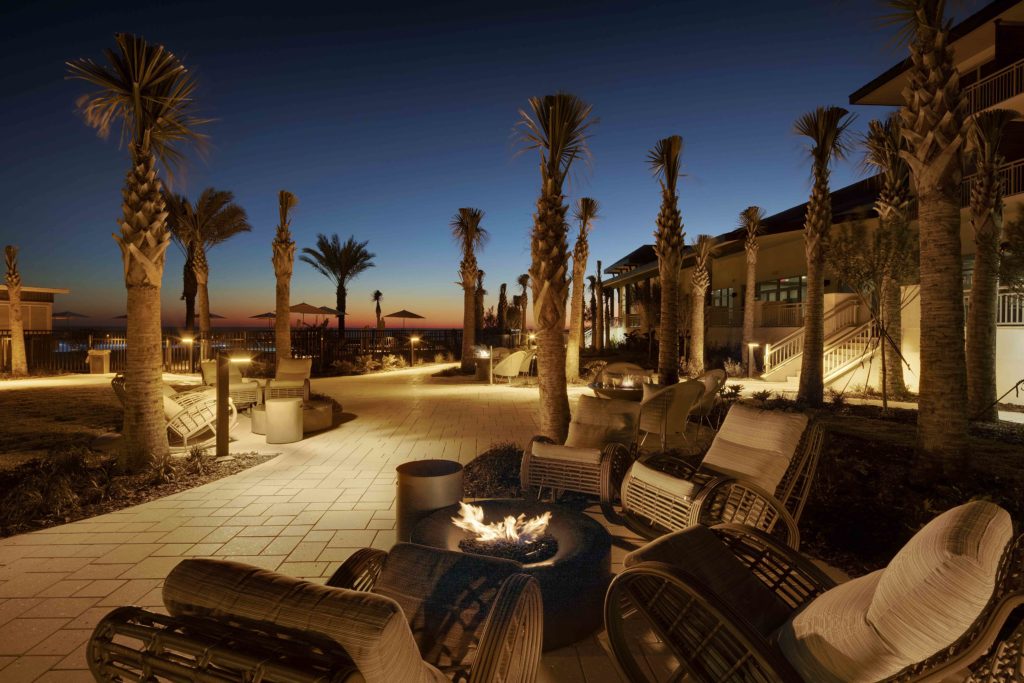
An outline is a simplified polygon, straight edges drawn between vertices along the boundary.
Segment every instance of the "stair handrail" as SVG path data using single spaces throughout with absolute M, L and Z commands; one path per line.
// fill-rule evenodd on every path
M 764 363 L 764 372 L 768 372 L 802 352 L 804 332 L 805 328 L 801 327 L 775 342 L 765 344 Z M 855 297 L 843 301 L 826 313 L 824 320 L 826 337 L 842 327 L 855 322 L 860 303 Z M 829 332 L 830 322 L 842 314 L 842 320 L 847 320 L 847 313 L 853 309 L 853 321 L 842 325 L 832 324 L 832 328 Z
M 874 350 L 866 343 L 861 353 L 828 370 L 829 356 L 837 354 L 836 348 L 858 336 L 863 336 L 866 342 L 875 336 L 871 329 L 875 323 L 873 319 L 851 329 L 832 340 L 827 342 L 823 350 L 823 378 L 825 383 L 844 373 L 852 364 L 860 361 L 869 351 L 873 354 Z M 900 309 L 903 310 L 920 295 L 920 285 L 912 285 L 907 287 L 907 294 L 901 301 Z

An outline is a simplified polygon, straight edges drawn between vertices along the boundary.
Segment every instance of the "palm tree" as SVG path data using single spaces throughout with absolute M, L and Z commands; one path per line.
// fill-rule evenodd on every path
M 16 377 L 28 375 L 23 319 L 21 303 L 22 282 L 17 261 L 18 248 L 8 244 L 5 248 L 6 272 L 6 282 L 8 295 L 12 361 L 11 374 Z
M 484 298 L 486 294 L 483 283 L 485 275 L 485 271 L 477 270 L 477 280 L 474 295 L 475 314 L 476 336 L 477 340 L 481 339 L 484 322 Z
M 277 362 L 291 358 L 290 307 L 290 284 L 293 268 L 296 245 L 291 236 L 290 227 L 290 212 L 298 203 L 297 197 L 289 191 L 281 190 L 279 194 L 279 221 L 272 247 L 273 251 L 272 260 L 275 273 L 276 285 L 275 345 Z
M 383 296 L 382 292 L 379 290 L 375 290 L 370 298 L 375 304 L 376 326 L 377 329 L 383 329 L 384 327 L 381 308 L 381 303 Z
M 323 234 L 318 234 L 315 248 L 303 248 L 300 260 L 308 264 L 335 284 L 336 290 L 336 306 L 340 339 L 344 340 L 347 291 L 348 283 L 367 269 L 376 266 L 372 259 L 376 256 L 365 248 L 369 241 L 357 242 L 351 235 L 343 245 L 336 233 L 329 238 Z
M 597 200 L 587 197 L 578 198 L 574 211 L 574 216 L 579 224 L 579 230 L 573 251 L 573 267 L 571 301 L 568 340 L 566 352 L 566 375 L 568 381 L 577 381 L 579 377 L 579 365 L 580 349 L 583 337 L 582 333 L 585 284 L 584 280 L 589 251 L 588 234 L 595 220 L 599 217 L 599 204 Z
M 905 104 L 901 110 L 902 132 L 908 146 L 902 155 L 910 167 L 918 208 L 920 256 L 920 303 L 921 313 L 918 443 L 922 456 L 916 464 L 920 474 L 927 477 L 941 470 L 954 477 L 965 468 L 967 413 L 963 408 L 967 400 L 960 221 L 960 202 L 964 124 L 968 114 L 968 103 L 961 89 L 950 38 L 951 22 L 945 18 L 945 0 L 888 0 L 894 22 L 898 22 L 909 41 L 911 64 L 904 92 Z
M 165 193 L 165 200 L 168 212 L 168 225 L 175 240 L 180 244 L 187 245 L 186 250 L 192 257 L 193 270 L 196 283 L 202 358 L 208 358 L 211 328 L 208 286 L 209 272 L 207 253 L 213 247 L 240 233 L 252 230 L 245 210 L 234 202 L 234 195 L 230 192 L 207 187 L 193 206 L 185 196 Z
M 597 269 L 594 278 L 593 292 L 596 306 L 596 313 L 593 318 L 594 320 L 594 326 L 592 336 L 595 350 L 599 353 L 603 351 L 605 343 L 605 318 L 604 313 L 605 307 L 603 291 L 603 285 L 601 277 L 602 268 L 602 264 L 599 259 L 596 263 Z
M 507 283 L 501 283 L 499 291 L 499 295 L 497 307 L 497 322 L 499 333 L 503 335 L 507 333 L 508 327 L 507 312 L 508 314 Z
M 704 340 L 706 296 L 711 281 L 709 268 L 711 259 L 715 251 L 715 239 L 708 235 L 699 235 L 694 245 L 694 253 L 695 261 L 691 276 L 691 295 L 692 299 L 691 338 L 688 370 L 698 376 L 704 372 Z
M 590 157 L 587 145 L 588 130 L 594 122 L 591 106 L 567 92 L 529 99 L 529 110 L 520 110 L 520 141 L 525 149 L 537 149 L 540 154 L 541 185 L 531 237 L 531 264 L 529 273 L 533 294 L 534 322 L 536 329 L 541 434 L 562 443 L 567 434 L 570 415 L 567 395 L 564 339 L 568 285 L 567 205 L 563 192 L 563 184 L 575 159 Z
M 128 146 L 131 162 L 123 193 L 120 234 L 114 236 L 121 250 L 127 295 L 126 345 L 124 443 L 121 464 L 128 469 L 136 470 L 167 457 L 169 452 L 162 398 L 162 340 L 160 294 L 165 257 L 170 241 L 161 181 L 157 169 L 157 161 L 170 181 L 184 159 L 183 147 L 190 143 L 201 147 L 205 138 L 197 130 L 205 121 L 193 116 L 195 81 L 180 60 L 163 46 L 151 44 L 139 36 L 116 34 L 117 50 L 106 50 L 108 67 L 84 58 L 67 63 L 69 77 L 85 81 L 98 89 L 76 101 L 87 125 L 105 139 L 114 125 L 121 124 L 121 138 Z
M 804 338 L 799 385 L 798 400 L 813 406 L 820 406 L 823 401 L 824 305 L 824 273 L 827 238 L 832 224 L 832 213 L 829 181 L 831 161 L 843 159 L 847 150 L 846 131 L 852 120 L 848 111 L 840 107 L 820 107 L 797 118 L 794 128 L 797 134 L 807 137 L 811 140 L 810 152 L 813 184 L 806 212 L 804 228 L 805 250 L 807 262 L 807 297 L 804 303 Z
M 517 283 L 520 287 L 521 293 L 519 297 L 519 314 L 520 344 L 522 344 L 526 333 L 527 321 L 527 313 L 529 297 L 528 296 L 528 289 L 530 282 L 529 275 L 524 273 L 517 278 Z
M 462 352 L 461 357 L 462 369 L 468 373 L 474 368 L 473 351 L 476 341 L 475 336 L 478 325 L 476 318 L 476 287 L 478 267 L 476 252 L 483 247 L 488 238 L 488 232 L 480 225 L 485 214 L 481 209 L 465 207 L 459 209 L 450 222 L 450 227 L 453 237 L 460 248 L 461 256 L 459 275 L 464 298 Z
M 741 352 L 749 377 L 755 370 L 751 344 L 754 337 L 754 330 L 756 298 L 756 281 L 757 259 L 759 246 L 758 237 L 762 229 L 762 222 L 765 216 L 764 210 L 757 206 L 750 206 L 740 213 L 740 226 L 744 231 L 745 237 L 744 244 L 746 263 L 745 291 L 743 309 Z
M 976 170 L 971 183 L 971 220 L 976 248 L 966 328 L 966 342 L 968 414 L 974 419 L 993 421 L 998 419 L 996 380 L 996 327 L 1000 264 L 999 248 L 1003 229 L 1003 184 L 998 168 L 1005 162 L 999 150 L 1005 126 L 1018 117 L 1016 112 L 1004 109 L 995 109 L 980 113 L 968 124 L 967 151 L 975 163 Z
M 660 140 L 648 154 L 648 161 L 661 186 L 662 201 L 657 220 L 655 252 L 658 258 L 659 276 L 662 288 L 659 339 L 659 380 L 662 385 L 678 383 L 679 347 L 679 315 L 680 281 L 684 242 L 683 226 L 678 205 L 677 181 L 681 174 L 681 155 L 684 143 L 680 136 L 675 135 Z
M 195 330 L 195 304 L 198 288 L 194 268 L 194 245 L 182 243 L 171 230 L 173 240 L 182 250 L 185 257 L 183 268 L 183 288 L 181 300 L 185 301 L 185 316 L 184 327 L 188 330 Z
M 587 276 L 590 297 L 589 300 L 589 318 L 591 322 L 591 348 L 598 349 L 599 330 L 597 320 L 598 313 L 597 298 L 597 278 L 593 275 Z
M 880 288 L 880 326 L 883 334 L 882 363 L 884 398 L 906 393 L 901 355 L 902 335 L 902 313 L 901 282 L 915 267 L 915 259 L 908 257 L 907 251 L 917 251 L 911 248 L 909 168 L 900 153 L 904 148 L 899 115 L 894 113 L 884 121 L 871 120 L 863 141 L 865 152 L 864 165 L 877 172 L 880 185 L 874 208 L 879 217 L 879 234 L 874 241 L 877 248 L 885 253 L 879 255 L 882 269 Z

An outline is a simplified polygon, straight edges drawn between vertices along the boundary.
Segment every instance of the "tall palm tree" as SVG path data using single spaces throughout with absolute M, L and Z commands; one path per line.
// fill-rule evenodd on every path
M 194 267 L 194 255 L 195 247 L 190 243 L 184 244 L 172 233 L 173 241 L 181 248 L 185 259 L 183 265 L 183 288 L 181 298 L 185 303 L 185 314 L 184 327 L 188 330 L 195 330 L 195 306 L 198 289 Z
M 21 304 L 22 282 L 17 260 L 18 248 L 8 244 L 5 248 L 6 274 L 6 281 L 8 296 L 10 333 L 11 337 L 11 355 L 12 359 L 11 374 L 16 377 L 28 375 L 23 317 Z
M 376 325 L 376 329 L 383 329 L 384 326 L 383 321 L 381 307 L 381 303 L 383 296 L 382 292 L 379 290 L 375 290 L 370 298 L 375 304 Z
M 485 273 L 482 269 L 477 271 L 477 279 L 474 296 L 475 313 L 476 337 L 478 340 L 481 338 L 484 325 L 484 298 L 487 292 L 484 288 L 484 281 Z
M 599 259 L 596 263 L 597 269 L 594 278 L 593 292 L 595 297 L 596 311 L 594 318 L 594 329 L 592 336 L 595 350 L 600 353 L 604 350 L 606 331 L 604 311 L 605 311 L 605 306 L 603 290 L 603 284 L 601 276 L 602 268 L 602 264 Z
M 968 126 L 967 151 L 977 168 L 971 183 L 971 220 L 976 248 L 966 330 L 966 344 L 968 412 L 972 419 L 994 421 L 998 419 L 996 380 L 996 329 L 1000 263 L 999 247 L 1003 230 L 1003 183 L 998 170 L 1005 161 L 999 150 L 1005 126 L 1019 116 L 1014 110 L 995 109 L 979 113 Z
M 705 313 L 707 292 L 711 282 L 709 267 L 715 252 L 715 239 L 708 235 L 699 235 L 694 245 L 694 254 L 695 260 L 693 269 L 691 273 L 691 295 L 692 299 L 691 322 L 691 338 L 688 368 L 690 372 L 700 376 L 704 371 L 704 355 Z
M 880 185 L 874 208 L 879 217 L 879 234 L 874 244 L 885 253 L 880 255 L 881 268 L 880 319 L 883 334 L 882 355 L 882 370 L 885 397 L 898 396 L 906 392 L 901 354 L 902 336 L 902 311 L 901 286 L 904 277 L 914 269 L 915 259 L 909 258 L 906 252 L 911 248 L 909 167 L 900 154 L 904 148 L 899 115 L 895 113 L 883 121 L 872 120 L 863 139 L 865 166 L 877 172 Z
M 589 157 L 587 142 L 589 128 L 595 123 L 590 105 L 568 92 L 529 99 L 529 110 L 520 110 L 520 141 L 525 149 L 537 149 L 540 154 L 541 185 L 531 237 L 531 265 L 529 273 L 533 294 L 534 323 L 536 328 L 541 434 L 562 443 L 566 437 L 570 418 L 566 381 L 564 334 L 568 288 L 567 204 L 563 192 L 563 185 L 575 159 Z
M 831 106 L 818 108 L 799 117 L 794 125 L 795 133 L 811 139 L 809 154 L 812 164 L 813 185 L 805 216 L 804 235 L 807 264 L 807 297 L 804 303 L 804 338 L 799 385 L 798 400 L 813 406 L 819 406 L 823 403 L 824 303 L 824 272 L 828 234 L 832 224 L 832 213 L 829 183 L 831 161 L 843 159 L 847 151 L 846 132 L 853 119 L 845 109 Z
M 477 273 L 479 269 L 476 254 L 477 250 L 482 249 L 488 238 L 488 233 L 481 224 L 485 213 L 481 209 L 465 207 L 459 209 L 450 222 L 452 235 L 460 249 L 461 257 L 459 275 L 464 298 L 462 352 L 461 357 L 462 369 L 468 372 L 474 368 L 473 351 L 476 341 L 475 336 L 478 325 L 476 318 L 476 293 Z
M 315 248 L 303 248 L 300 260 L 308 264 L 335 284 L 339 339 L 344 339 L 347 292 L 348 283 L 367 269 L 376 266 L 372 259 L 376 256 L 365 248 L 369 241 L 357 242 L 352 235 L 342 244 L 336 233 L 329 238 L 323 234 L 318 234 Z
M 168 225 L 176 241 L 188 245 L 187 250 L 191 253 L 194 275 L 196 282 L 202 359 L 209 357 L 211 326 L 208 285 L 209 275 L 208 251 L 213 247 L 240 233 L 252 231 L 245 210 L 234 202 L 233 193 L 207 187 L 193 206 L 185 196 L 165 193 L 165 200 L 168 212 Z
M 276 283 L 276 297 L 275 338 L 276 358 L 277 364 L 282 360 L 291 358 L 290 307 L 290 281 L 292 276 L 296 246 L 290 231 L 290 212 L 298 203 L 297 197 L 289 191 L 279 190 L 279 222 L 277 226 L 275 238 L 272 244 L 272 262 L 274 267 Z
M 764 210 L 757 206 L 749 206 L 740 213 L 740 226 L 745 232 L 744 246 L 746 261 L 745 291 L 743 309 L 741 352 L 749 377 L 755 369 L 754 360 L 750 345 L 753 341 L 754 337 L 755 309 L 756 305 L 756 282 L 757 260 L 759 245 L 758 238 L 762 229 L 762 222 L 765 216 Z
M 598 349 L 599 330 L 597 322 L 598 311 L 597 300 L 597 278 L 593 275 L 587 276 L 590 297 L 589 300 L 589 316 L 591 323 L 591 348 Z
M 521 291 L 519 298 L 520 340 L 521 345 L 526 334 L 528 301 L 529 301 L 528 290 L 530 283 L 530 275 L 523 273 L 516 279 Z
M 582 333 L 586 266 L 589 252 L 588 235 L 594 222 L 599 216 L 599 204 L 597 200 L 587 197 L 583 197 L 577 200 L 573 215 L 579 223 L 579 230 L 573 251 L 573 267 L 571 301 L 568 340 L 566 351 L 566 374 L 568 382 L 579 380 L 579 369 L 580 347 L 582 343 Z
M 920 253 L 920 303 L 921 313 L 918 443 L 922 456 L 916 463 L 920 475 L 929 476 L 942 471 L 955 477 L 965 466 L 967 412 L 962 408 L 967 401 L 960 221 L 960 202 L 964 125 L 969 109 L 961 88 L 950 39 L 951 22 L 945 17 L 946 0 L 888 0 L 894 22 L 898 22 L 909 41 L 911 64 L 903 91 L 905 103 L 900 112 L 907 148 L 901 153 L 908 163 L 917 200 Z
M 659 340 L 659 356 L 658 367 L 660 384 L 665 385 L 678 383 L 679 349 L 679 316 L 680 280 L 684 243 L 683 225 L 678 205 L 677 183 L 681 173 L 681 156 L 684 142 L 680 136 L 675 135 L 659 140 L 648 156 L 648 160 L 661 188 L 662 199 L 657 221 L 655 252 L 658 258 L 659 277 L 662 289 Z
M 106 50 L 107 66 L 86 58 L 67 62 L 69 77 L 85 81 L 97 89 L 76 101 L 87 125 L 105 139 L 113 126 L 120 124 L 122 140 L 127 144 L 131 162 L 123 191 L 122 216 L 118 221 L 121 233 L 114 236 L 121 250 L 127 297 L 127 308 L 125 389 L 126 393 L 124 443 L 120 464 L 134 471 L 167 457 L 169 451 L 161 390 L 162 350 L 160 291 L 167 247 L 171 238 L 166 223 L 166 213 L 157 161 L 170 181 L 184 160 L 184 148 L 189 144 L 201 147 L 205 138 L 197 130 L 205 122 L 193 115 L 195 81 L 180 60 L 163 46 L 151 44 L 139 36 L 116 34 L 117 49 Z

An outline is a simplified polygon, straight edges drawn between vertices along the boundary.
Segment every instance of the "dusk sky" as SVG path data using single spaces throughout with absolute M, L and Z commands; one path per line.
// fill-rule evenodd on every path
M 120 254 L 112 238 L 128 158 L 115 137 L 103 142 L 74 112 L 74 102 L 89 86 L 65 79 L 64 61 L 84 56 L 100 61 L 115 32 L 134 32 L 167 46 L 199 74 L 198 112 L 217 120 L 205 128 L 213 143 L 207 159 L 193 161 L 177 190 L 194 198 L 207 186 L 232 191 L 248 213 L 254 230 L 211 251 L 210 308 L 235 324 L 274 307 L 274 277 L 270 259 L 278 189 L 289 189 L 300 199 L 291 226 L 299 248 L 312 245 L 318 232 L 368 240 L 377 265 L 350 284 L 348 326 L 359 327 L 373 321 L 372 290 L 383 290 L 385 312 L 406 308 L 424 315 L 428 326 L 461 326 L 462 295 L 456 285 L 459 254 L 449 235 L 448 220 L 462 205 L 482 208 L 491 239 L 479 257 L 491 306 L 500 286 L 528 270 L 531 215 L 540 185 L 536 153 L 517 154 L 511 131 L 528 98 L 566 89 L 591 103 L 600 122 L 593 130 L 591 167 L 580 166 L 568 195 L 595 197 L 604 209 L 591 238 L 591 258 L 609 263 L 651 240 L 661 195 L 645 159 L 657 139 L 679 133 L 685 140 L 680 203 L 687 239 L 731 230 L 742 208 L 757 203 L 771 214 L 807 200 L 810 170 L 792 121 L 817 105 L 846 105 L 848 95 L 907 54 L 880 25 L 882 4 L 868 0 L 795 0 L 720 2 L 419 3 L 333 3 L 323 10 L 300 2 L 248 3 L 10 3 L 3 9 L 0 100 L 9 123 L 2 128 L 0 243 L 19 245 L 24 284 L 72 289 L 54 305 L 93 316 L 88 324 L 105 325 L 126 309 Z M 334 306 L 333 286 L 305 263 L 296 263 L 291 301 Z M 163 281 L 164 323 L 180 325 L 182 253 L 172 246 Z M 861 177 L 857 162 L 846 162 L 833 171 L 833 189 Z M 858 132 L 887 110 L 856 106 Z M 985 3 L 970 2 L 960 9 L 961 17 Z

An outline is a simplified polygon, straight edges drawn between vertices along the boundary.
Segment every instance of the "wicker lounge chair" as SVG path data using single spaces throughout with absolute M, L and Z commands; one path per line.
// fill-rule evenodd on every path
M 264 391 L 265 399 L 276 398 L 301 398 L 305 401 L 309 401 L 310 393 L 310 379 L 312 362 L 312 358 L 293 358 L 279 360 L 275 378 L 268 381 Z
M 534 353 L 520 350 L 511 353 L 499 362 L 494 365 L 492 371 L 492 378 L 497 379 L 501 378 L 507 380 L 509 384 L 521 374 L 525 365 L 527 373 Z
M 119 608 L 100 620 L 87 646 L 88 665 L 97 681 L 153 680 L 284 683 L 360 681 L 366 683 L 439 683 L 453 680 L 486 683 L 534 683 L 540 656 L 543 631 L 541 596 L 535 579 L 520 572 L 518 563 L 400 543 L 388 553 L 364 548 L 349 558 L 323 586 L 236 562 L 194 559 L 182 561 L 168 576 L 162 592 L 169 617 L 130 607 Z
M 805 414 L 765 410 L 737 403 L 732 407 L 698 468 L 664 454 L 651 454 L 634 462 L 621 483 L 622 514 L 631 529 L 649 538 L 697 524 L 742 523 L 777 535 L 792 548 L 799 548 L 799 532 L 797 527 L 817 465 L 823 438 L 821 424 L 810 424 Z
M 243 377 L 237 363 L 228 363 L 229 375 L 229 396 L 239 410 L 243 410 L 259 402 L 259 385 L 255 380 Z M 209 360 L 200 362 L 201 375 L 205 386 L 215 387 L 217 383 L 217 360 Z
M 521 465 L 521 485 L 528 498 L 537 498 L 547 490 L 555 499 L 564 491 L 571 491 L 597 496 L 607 516 L 614 517 L 612 505 L 618 494 L 612 483 L 618 482 L 635 457 L 637 436 L 641 405 L 635 402 L 580 395 L 565 445 L 557 445 L 535 438 L 525 450 Z
M 711 428 L 716 427 L 711 424 L 711 415 L 716 405 L 720 401 L 719 393 L 725 385 L 727 377 L 725 371 L 721 369 L 716 369 L 707 372 L 696 380 L 704 384 L 705 388 L 700 400 L 690 412 L 690 418 L 696 418 L 698 422 L 704 422 Z
M 163 397 L 164 412 L 167 423 L 169 441 L 172 448 L 188 449 L 193 446 L 211 445 L 216 440 L 216 427 L 217 397 L 211 390 L 185 392 Z M 229 397 L 229 432 L 237 424 L 237 410 Z
M 793 683 L 959 681 L 1002 683 L 1022 680 L 1024 620 L 1018 607 L 1024 604 L 1024 535 L 1014 540 L 1009 514 L 992 503 L 977 501 L 944 512 L 919 531 L 883 569 L 837 586 L 812 563 L 759 531 L 733 524 L 692 528 L 663 537 L 625 557 L 626 569 L 613 580 L 605 602 L 605 620 L 613 656 L 630 681 L 763 682 Z
M 703 395 L 705 385 L 701 381 L 687 380 L 676 384 L 667 386 L 643 384 L 643 398 L 641 404 L 640 423 L 639 428 L 641 436 L 640 446 L 643 446 L 648 436 L 655 434 L 659 436 L 661 449 L 666 450 L 670 436 L 677 435 L 685 436 L 688 415 Z

